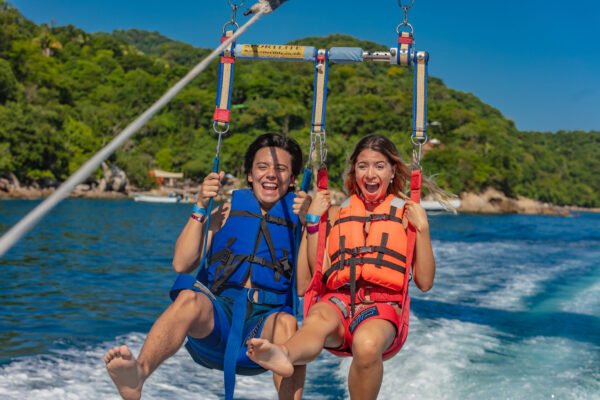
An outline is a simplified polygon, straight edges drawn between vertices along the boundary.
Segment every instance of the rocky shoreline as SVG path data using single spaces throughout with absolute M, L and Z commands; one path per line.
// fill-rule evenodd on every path
M 488 188 L 484 193 L 463 193 L 459 196 L 461 205 L 456 212 L 463 213 L 495 214 L 553 215 L 558 216 L 567 216 L 574 212 L 600 212 L 600 208 L 586 208 L 571 206 L 559 206 L 541 202 L 531 199 L 522 197 L 516 198 L 510 198 L 494 188 Z M 88 185 L 78 185 L 71 194 L 71 198 L 120 199 L 132 198 L 138 194 L 166 195 L 174 191 L 167 189 L 157 189 L 150 191 L 140 191 L 134 190 L 128 185 L 119 191 L 109 190 L 105 187 Z M 38 199 L 46 197 L 53 193 L 54 188 L 18 187 L 0 187 L 0 199 Z M 198 192 L 198 187 L 174 190 L 176 193 L 185 195 L 182 197 L 191 197 Z M 341 203 L 345 197 L 343 193 L 335 191 L 331 194 L 335 203 Z
M 562 216 L 567 216 L 571 214 L 572 208 L 570 207 L 554 205 L 523 197 L 514 198 L 510 198 L 501 192 L 492 188 L 488 188 L 485 192 L 477 194 L 475 193 L 462 193 L 460 197 L 461 204 L 457 211 L 461 213 L 503 214 L 547 215 Z M 598 210 L 592 209 L 588 210 L 598 212 Z

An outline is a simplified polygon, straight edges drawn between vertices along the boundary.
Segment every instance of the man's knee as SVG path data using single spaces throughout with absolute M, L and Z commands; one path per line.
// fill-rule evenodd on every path
M 280 332 L 280 336 L 287 339 L 291 337 L 297 330 L 298 325 L 297 324 L 297 320 L 292 314 L 281 312 L 277 314 L 275 326 L 276 324 L 276 330 Z
M 208 307 L 210 300 L 203 294 L 190 290 L 182 290 L 178 295 L 172 306 L 174 307 L 177 313 L 181 313 L 190 317 L 191 318 L 196 318 L 204 316 L 205 313 L 207 318 L 210 311 L 210 307 Z

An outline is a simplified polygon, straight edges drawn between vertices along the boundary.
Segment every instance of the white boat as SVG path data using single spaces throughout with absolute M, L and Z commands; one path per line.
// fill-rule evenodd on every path
M 438 201 L 426 200 L 422 200 L 420 203 L 423 208 L 427 211 L 447 211 L 445 207 L 439 202 Z M 460 199 L 451 199 L 453 200 L 449 200 L 449 204 L 454 208 L 457 209 L 460 207 L 461 203 Z
M 175 203 L 179 202 L 180 198 L 176 196 L 172 195 L 134 195 L 134 201 L 139 202 L 163 203 Z

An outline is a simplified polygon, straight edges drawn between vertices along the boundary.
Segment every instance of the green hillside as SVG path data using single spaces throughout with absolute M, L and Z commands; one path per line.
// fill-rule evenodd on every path
M 209 51 L 171 40 L 155 32 L 117 31 L 112 34 L 89 34 L 73 26 L 52 27 L 35 25 L 21 16 L 15 8 L 0 0 L 0 175 L 14 174 L 22 183 L 65 179 L 157 99 Z M 426 174 L 435 176 L 441 186 L 453 192 L 479 191 L 492 186 L 511 196 L 521 195 L 558 204 L 600 207 L 600 181 L 595 175 L 600 169 L 600 132 L 569 132 L 547 133 L 521 132 L 497 110 L 470 94 L 450 89 L 438 78 L 429 77 L 429 136 L 441 142 L 426 153 L 423 163 Z M 333 65 L 330 70 L 327 124 L 331 181 L 339 186 L 346 158 L 354 143 L 363 135 L 375 132 L 394 138 L 408 160 L 409 155 L 412 105 L 412 71 L 383 64 L 365 64 L 358 65 Z M 305 63 L 241 62 L 236 63 L 233 104 L 243 106 L 232 109 L 232 136 L 225 140 L 221 168 L 239 176 L 243 175 L 240 160 L 249 142 L 257 135 L 266 131 L 282 132 L 297 138 L 307 150 L 312 104 L 313 66 Z M 148 169 L 182 170 L 189 177 L 199 180 L 210 170 L 216 142 L 211 129 L 215 98 L 217 69 L 216 64 L 192 83 L 110 160 L 124 169 L 135 185 L 149 187 Z M 371 49 L 385 47 L 346 36 L 300 39 L 292 43 L 328 47 L 341 45 L 360 46 Z

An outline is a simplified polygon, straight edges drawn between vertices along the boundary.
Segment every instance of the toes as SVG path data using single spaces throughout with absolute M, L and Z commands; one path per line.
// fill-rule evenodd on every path
M 123 345 L 118 348 L 120 355 L 123 359 L 127 359 L 128 360 L 132 359 L 133 355 L 127 346 Z
M 118 355 L 118 351 L 119 347 L 113 347 L 105 353 L 104 358 L 105 363 L 108 363 Z
M 116 358 L 120 358 L 125 360 L 129 360 L 133 359 L 133 354 L 127 346 L 123 345 L 121 346 L 116 346 L 112 348 L 106 352 L 103 358 L 106 364 L 110 363 L 110 362 Z

